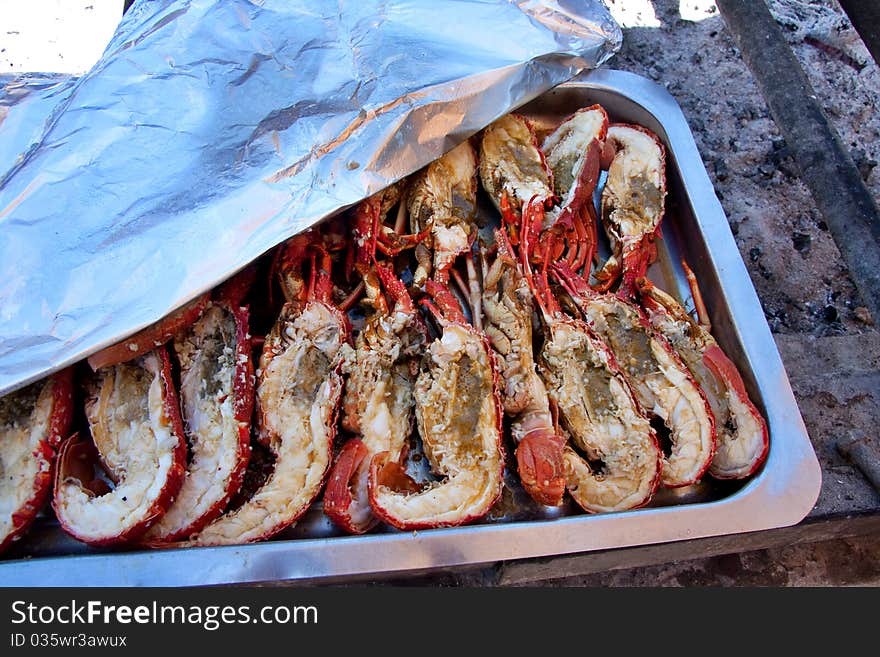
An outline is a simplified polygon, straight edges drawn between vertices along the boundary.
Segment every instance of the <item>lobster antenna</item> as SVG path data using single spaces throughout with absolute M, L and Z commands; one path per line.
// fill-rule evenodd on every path
M 698 282 L 694 273 L 690 268 L 683 257 L 681 262 L 694 302 L 695 311 L 699 322 L 706 330 L 711 332 L 711 322 Z

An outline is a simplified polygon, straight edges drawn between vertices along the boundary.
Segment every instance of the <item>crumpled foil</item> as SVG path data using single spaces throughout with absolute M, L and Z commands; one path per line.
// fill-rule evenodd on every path
M 24 75 L 2 86 L 0 101 L 0 395 L 79 360 L 140 330 L 223 280 L 292 235 L 416 171 L 507 112 L 612 56 L 620 46 L 622 32 L 599 0 L 282 0 L 164 1 L 134 3 L 99 62 L 81 78 Z
M 29 73 L 17 77 L 7 76 L 0 76 L 0 174 L 5 174 L 24 161 L 31 149 L 38 144 L 45 124 L 56 108 L 60 108 L 75 86 L 76 78 L 66 74 L 57 74 Z M 6 176 L 0 175 L 0 182 Z

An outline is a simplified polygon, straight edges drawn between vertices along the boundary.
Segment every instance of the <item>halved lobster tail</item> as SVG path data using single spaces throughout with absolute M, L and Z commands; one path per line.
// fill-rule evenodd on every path
M 653 329 L 642 309 L 621 295 L 595 292 L 562 264 L 556 264 L 552 270 L 586 320 L 612 352 L 624 372 L 641 407 L 668 427 L 672 444 L 671 451 L 663 460 L 662 483 L 668 487 L 680 487 L 698 482 L 708 468 L 715 450 L 715 425 L 705 395 L 687 368 L 665 338 Z
M 0 515 L 0 553 L 24 536 L 47 501 L 52 490 L 53 472 L 56 465 L 56 450 L 69 431 L 73 412 L 72 369 L 67 368 L 53 375 L 6 396 L 0 397 L 0 473 L 0 498 L 8 512 Z
M 548 280 L 548 274 L 561 264 L 572 277 L 577 277 L 564 262 L 551 265 L 541 241 L 559 239 L 551 228 L 539 234 L 524 224 L 529 220 L 524 212 L 521 248 L 521 261 L 537 298 L 542 299 L 542 315 L 545 337 L 539 360 L 539 371 L 570 442 L 563 446 L 562 458 L 567 488 L 573 499 L 587 512 L 607 512 L 636 508 L 649 502 L 658 484 L 660 472 L 660 452 L 654 432 L 636 400 L 626 379 L 610 350 L 587 323 L 563 313 Z M 539 260 L 541 268 L 537 275 L 530 274 L 534 252 L 545 252 Z
M 189 447 L 185 481 L 169 509 L 146 533 L 143 540 L 150 543 L 172 542 L 184 539 L 200 530 L 224 511 L 230 499 L 240 488 L 250 456 L 250 431 L 254 398 L 252 361 L 247 309 L 229 305 L 224 299 L 242 299 L 246 290 L 237 289 L 243 282 L 226 288 L 219 301 L 213 301 L 198 321 L 175 339 L 173 346 L 180 365 L 180 383 L 181 410 Z
M 171 366 L 166 348 L 160 347 L 133 361 L 99 369 L 89 385 L 86 412 L 91 432 L 91 441 L 84 436 L 74 435 L 62 444 L 56 473 L 53 504 L 56 515 L 63 528 L 77 539 L 92 545 L 113 545 L 137 540 L 166 513 L 182 486 L 186 470 L 186 446 L 177 393 L 171 377 Z
M 642 126 L 626 124 L 612 124 L 607 131 L 608 149 L 613 152 L 601 201 L 601 218 L 612 246 L 612 255 L 595 276 L 599 282 L 598 291 L 607 291 L 623 276 L 627 291 L 631 291 L 634 280 L 645 275 L 648 265 L 657 257 L 653 242 L 659 237 L 660 223 L 664 215 L 666 194 L 665 149 L 657 135 Z
M 712 476 L 721 479 L 738 479 L 753 474 L 765 459 L 769 448 L 769 441 L 766 423 L 748 396 L 739 371 L 722 350 L 706 327 L 695 321 L 675 299 L 645 279 L 639 279 L 637 285 L 651 325 L 667 339 L 681 357 L 706 395 L 714 420 L 717 438 L 716 451 L 708 470 Z

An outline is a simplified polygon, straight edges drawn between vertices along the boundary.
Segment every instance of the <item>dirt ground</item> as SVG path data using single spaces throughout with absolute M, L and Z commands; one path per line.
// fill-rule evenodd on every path
M 708 558 L 693 559 L 636 568 L 616 570 L 513 585 L 519 587 L 806 587 L 880 587 L 880 541 L 871 536 L 863 536 L 721 555 Z M 484 571 L 474 571 L 469 573 L 404 579 L 393 582 L 403 586 L 487 586 Z
M 713 2 L 700 2 L 703 20 L 683 20 L 678 0 L 655 0 L 652 4 L 659 27 L 625 27 L 623 48 L 607 65 L 652 78 L 667 87 L 683 109 L 760 298 L 773 333 L 807 333 L 818 336 L 871 331 L 873 320 L 863 308 L 834 242 L 805 185 L 798 179 L 798 171 L 757 87 Z M 825 108 L 877 199 L 880 194 L 880 174 L 875 170 L 880 148 L 880 117 L 875 110 L 880 92 L 880 71 L 839 6 L 833 2 L 806 3 L 793 0 L 776 0 L 769 3 Z
M 873 537 L 860 537 L 724 555 L 705 559 L 688 560 L 630 570 L 613 571 L 557 580 L 555 586 L 652 586 L 675 587 L 713 586 L 766 587 L 865 586 L 880 586 L 880 542 Z
M 776 0 L 770 3 L 771 8 L 808 77 L 827 114 L 838 132 L 860 172 L 875 200 L 880 199 L 880 171 L 877 166 L 880 155 L 880 114 L 876 111 L 880 103 L 880 68 L 871 57 L 866 47 L 837 3 L 826 0 L 807 2 L 792 0 Z

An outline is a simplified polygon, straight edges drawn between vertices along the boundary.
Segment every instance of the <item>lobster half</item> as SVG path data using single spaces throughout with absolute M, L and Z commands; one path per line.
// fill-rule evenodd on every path
M 177 394 L 171 376 L 171 364 L 166 348 L 161 346 L 134 360 L 100 368 L 87 383 L 85 409 L 92 439 L 76 433 L 62 443 L 59 453 L 54 488 L 53 508 L 63 528 L 79 540 L 95 546 L 120 544 L 137 540 L 167 511 L 182 486 L 186 470 L 186 445 Z
M 348 318 L 332 301 L 331 256 L 324 247 L 319 233 L 313 230 L 294 237 L 284 246 L 280 260 L 280 272 L 289 297 L 264 343 L 257 374 L 256 413 L 258 440 L 275 455 L 274 469 L 259 489 L 239 506 L 226 512 L 189 539 L 189 545 L 218 545 L 247 543 L 269 538 L 296 522 L 320 494 L 330 467 L 338 414 L 343 388 L 342 367 L 353 351 L 349 343 L 350 329 Z
M 387 452 L 378 454 L 372 458 L 369 485 L 370 499 L 375 515 L 392 526 L 407 530 L 455 526 L 483 517 L 500 497 L 503 485 L 504 455 L 502 440 L 502 409 L 495 357 L 486 335 L 468 323 L 458 302 L 448 288 L 433 280 L 427 280 L 426 289 L 431 299 L 422 299 L 422 304 L 431 312 L 442 332 L 428 347 L 415 387 L 417 425 L 425 453 L 438 480 L 422 486 L 407 475 L 404 467 Z
M 48 500 L 52 487 L 57 447 L 68 434 L 73 413 L 72 369 L 67 369 L 0 398 L 0 554 L 24 535 Z

